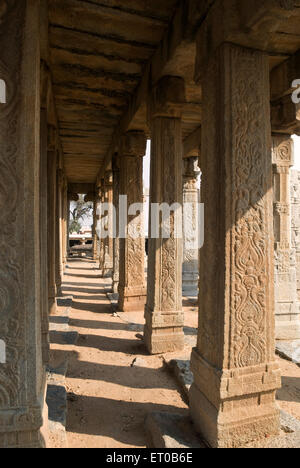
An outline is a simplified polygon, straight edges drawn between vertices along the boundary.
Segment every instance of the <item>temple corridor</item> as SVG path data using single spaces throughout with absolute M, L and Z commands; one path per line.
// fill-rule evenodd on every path
M 96 262 L 84 259 L 70 259 L 63 283 L 63 296 L 74 296 L 70 313 L 70 327 L 78 333 L 76 345 L 51 344 L 51 359 L 58 366 L 67 356 L 69 361 L 66 385 L 68 393 L 67 437 L 69 448 L 80 447 L 84 448 L 103 447 L 146 447 L 146 436 L 144 425 L 146 415 L 154 411 L 173 412 L 187 414 L 187 406 L 184 402 L 174 378 L 165 368 L 162 356 L 148 356 L 141 340 L 135 336 L 142 332 L 143 313 L 132 313 L 113 316 L 112 307 L 106 295 L 111 280 L 100 278 Z M 197 312 L 191 312 L 189 318 L 190 324 L 197 322 Z M 188 359 L 190 351 L 188 334 L 186 349 Z M 187 327 L 187 333 L 193 333 L 192 327 Z M 136 366 L 131 367 L 137 357 L 139 361 Z M 54 446 L 59 442 L 52 440 Z M 163 357 L 168 360 L 168 354 Z
M 67 361 L 67 370 L 66 381 L 67 399 L 66 442 L 59 439 L 57 429 L 51 436 L 51 447 L 88 448 L 144 448 L 150 443 L 145 428 L 145 422 L 147 415 L 158 412 L 180 414 L 188 417 L 188 406 L 183 392 L 167 364 L 173 359 L 188 359 L 195 341 L 196 333 L 197 311 L 189 301 L 184 298 L 185 324 L 185 351 L 149 356 L 141 339 L 143 330 L 143 316 L 141 312 L 115 313 L 107 294 L 111 287 L 111 279 L 100 278 L 98 263 L 89 259 L 69 259 L 62 287 L 63 297 L 73 297 L 72 304 L 69 314 L 70 333 L 77 333 L 76 344 L 67 344 L 60 339 L 58 331 L 51 335 L 50 365 L 61 368 L 63 362 Z M 277 395 L 277 400 L 281 409 L 300 419 L 300 388 L 299 369 L 296 365 L 278 357 L 283 376 L 282 380 L 283 384 Z M 59 323 L 65 306 L 57 308 L 56 315 L 50 317 L 50 323 Z

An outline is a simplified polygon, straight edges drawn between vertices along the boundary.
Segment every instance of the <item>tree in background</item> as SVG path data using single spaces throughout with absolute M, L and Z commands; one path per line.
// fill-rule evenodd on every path
M 84 197 L 86 196 L 80 193 L 79 198 L 79 199 L 75 204 L 74 208 L 70 210 L 70 222 L 69 231 L 71 235 L 74 232 L 78 233 L 82 230 L 82 225 L 80 221 L 82 221 L 84 217 L 90 215 L 93 209 L 93 202 L 85 202 Z

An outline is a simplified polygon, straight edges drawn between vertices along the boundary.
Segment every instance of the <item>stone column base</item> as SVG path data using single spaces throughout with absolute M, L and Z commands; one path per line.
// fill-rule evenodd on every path
M 278 435 L 280 426 L 279 421 L 279 410 L 275 402 L 275 392 L 280 386 L 280 372 L 276 361 L 267 366 L 263 365 L 231 370 L 226 370 L 221 374 L 219 370 L 212 367 L 202 359 L 198 351 L 193 349 L 191 365 L 195 380 L 190 390 L 189 396 L 190 406 L 190 413 L 196 428 L 212 448 L 239 448 L 252 441 Z
M 144 330 L 144 341 L 150 354 L 163 354 L 163 353 L 179 351 L 184 349 L 184 334 L 183 330 L 184 322 L 184 316 L 182 312 L 152 312 L 145 308 L 145 316 L 146 322 Z
M 119 288 L 119 297 L 118 310 L 125 312 L 144 311 L 146 300 L 147 294 L 146 287 L 138 289 L 123 288 Z

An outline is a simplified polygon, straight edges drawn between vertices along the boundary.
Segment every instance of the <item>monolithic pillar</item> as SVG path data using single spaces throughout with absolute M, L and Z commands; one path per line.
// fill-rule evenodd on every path
M 183 163 L 184 167 L 183 178 L 183 256 L 182 279 L 182 288 L 184 296 L 198 296 L 199 268 L 198 225 L 199 220 L 198 219 L 199 214 L 198 209 L 199 196 L 198 179 L 200 172 L 198 165 L 198 157 L 190 157 L 184 159 Z
M 123 311 L 135 311 L 144 310 L 146 299 L 145 266 L 144 262 L 145 256 L 144 220 L 143 203 L 143 160 L 146 150 L 146 137 L 144 133 L 132 131 L 123 136 L 120 151 L 120 194 L 127 196 L 127 202 L 123 208 L 128 214 L 128 218 L 126 227 L 119 240 L 120 255 L 119 262 L 120 271 L 119 284 L 119 299 L 118 310 Z M 136 207 L 132 206 L 137 203 Z
M 300 301 L 300 171 L 292 170 L 291 175 L 291 201 L 292 223 L 292 248 L 296 253 L 296 261 L 297 283 L 297 289 L 298 301 Z
M 48 233 L 47 237 L 48 251 L 48 293 L 49 315 L 53 314 L 56 310 L 56 295 L 57 291 L 56 284 L 56 245 L 57 241 L 56 228 L 57 193 L 56 187 L 57 185 L 57 179 L 56 175 L 57 171 L 57 141 L 56 130 L 53 126 L 48 126 L 48 150 L 47 173 L 47 177 L 48 195 L 47 199 L 48 209 L 48 227 L 47 231 Z
M 294 162 L 294 144 L 292 138 L 288 135 L 272 135 L 272 151 L 274 186 L 274 226 L 275 242 L 274 246 L 275 250 L 275 307 L 276 329 L 276 338 L 279 340 L 285 340 L 300 339 L 300 305 L 297 296 L 296 257 L 296 251 L 291 244 L 292 236 L 290 192 L 290 172 Z
M 6 102 L 0 104 L 0 246 L 0 334 L 1 352 L 0 375 L 0 448 L 38 448 L 46 445 L 41 433 L 45 388 L 45 371 L 42 361 L 40 273 L 41 275 L 40 244 L 40 86 L 39 2 L 31 0 L 17 1 L 1 2 L 0 15 L 0 78 L 4 81 L 6 88 Z
M 112 286 L 113 293 L 118 293 L 119 287 L 119 257 L 120 253 L 119 248 L 119 234 L 118 230 L 119 226 L 119 206 L 120 184 L 120 173 L 119 160 L 118 155 L 115 155 L 113 159 L 113 203 L 116 215 L 116 230 L 113 241 L 113 288 Z
M 154 89 L 150 108 L 151 128 L 151 160 L 150 207 L 149 246 L 147 298 L 145 313 L 146 320 L 144 338 L 147 347 L 150 353 L 156 354 L 183 349 L 184 345 L 184 335 L 183 331 L 184 319 L 182 307 L 182 145 L 181 111 L 185 100 L 185 87 L 184 82 L 180 77 L 163 77 Z M 165 212 L 161 217 L 157 207 L 162 204 Z
M 55 222 L 56 228 L 56 239 L 55 260 L 56 282 L 56 286 L 57 296 L 61 296 L 62 292 L 63 270 L 62 240 L 62 202 L 63 180 L 63 172 L 61 168 L 58 168 L 57 173 L 57 182 L 56 189 L 57 187 L 56 202 L 56 218 Z
M 97 214 L 98 200 L 97 196 L 95 196 L 93 206 L 93 227 L 92 231 L 93 241 L 93 260 L 96 261 L 98 260 L 98 245 L 97 226 Z
M 103 188 L 103 200 L 106 205 L 108 209 L 106 210 L 105 217 L 104 232 L 105 230 L 104 249 L 104 262 L 102 271 L 103 277 L 111 277 L 113 270 L 113 178 L 112 171 L 107 171 L 105 174 Z
M 47 121 L 47 113 L 46 109 L 41 109 L 41 118 L 40 133 L 41 137 L 40 142 L 40 252 L 41 268 L 40 273 L 41 281 L 40 285 L 41 297 L 42 331 L 42 344 L 43 360 L 44 364 L 48 364 L 49 360 L 49 328 L 48 293 L 48 271 L 47 238 L 48 213 L 47 204 L 47 155 L 48 157 L 47 148 L 47 134 L 48 130 Z
M 68 186 L 66 177 L 64 175 L 63 181 L 62 202 L 62 211 L 63 209 L 62 216 L 62 251 L 63 273 L 65 269 L 67 262 L 67 240 L 68 218 L 68 196 L 67 194 L 68 190 Z
M 197 345 L 192 354 L 191 365 L 195 379 L 190 392 L 190 413 L 196 427 L 212 447 L 238 447 L 250 441 L 279 433 L 279 413 L 275 403 L 276 389 L 280 387 L 280 374 L 275 356 L 274 323 L 274 264 L 272 202 L 272 170 L 270 154 L 270 136 L 269 72 L 268 57 L 264 53 L 224 43 L 213 53 L 209 54 L 209 59 L 201 69 L 200 79 L 202 87 L 203 107 L 201 166 L 203 177 L 201 188 L 201 199 L 205 208 L 205 240 L 201 252 L 201 274 L 199 305 L 199 324 Z

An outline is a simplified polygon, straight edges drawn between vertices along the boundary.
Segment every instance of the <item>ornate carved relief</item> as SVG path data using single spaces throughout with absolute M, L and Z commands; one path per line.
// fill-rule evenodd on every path
M 18 144 L 19 138 L 19 115 L 21 102 L 20 87 L 21 52 L 20 46 L 23 29 L 24 6 L 22 2 L 12 2 L 1 1 L 0 6 L 0 22 L 1 26 L 0 39 L 1 56 L 0 65 L 0 78 L 6 82 L 6 104 L 1 104 L 0 111 L 0 219 L 1 226 L 0 238 L 0 337 L 6 344 L 6 364 L 0 364 L 0 409 L 18 406 L 24 397 L 24 381 L 22 384 L 22 372 L 21 365 L 24 358 L 24 324 L 20 314 L 23 310 L 21 298 L 22 284 L 22 267 L 16 246 L 18 245 L 20 226 L 18 217 L 22 208 L 20 202 L 20 190 L 22 186 L 18 177 L 17 159 L 19 150 Z M 4 27 L 7 21 L 8 26 Z

